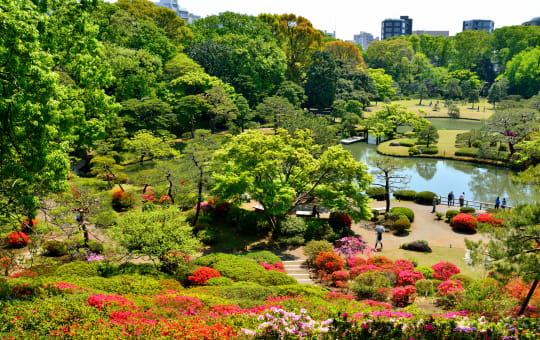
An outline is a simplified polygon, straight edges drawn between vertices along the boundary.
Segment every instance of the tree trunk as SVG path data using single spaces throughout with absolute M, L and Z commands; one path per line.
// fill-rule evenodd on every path
M 387 172 L 385 172 L 385 192 L 386 208 L 386 212 L 388 213 L 390 209 L 390 192 L 389 177 L 389 173 Z
M 515 151 L 513 144 L 510 142 L 508 142 L 509 149 L 510 155 L 513 155 Z
M 141 154 L 141 156 L 139 160 L 140 165 L 143 166 L 144 158 L 144 154 L 145 153 Z
M 169 172 L 167 172 L 166 178 L 169 183 L 168 192 L 167 196 L 168 195 L 170 199 L 172 204 L 176 203 L 174 201 L 174 199 L 172 193 L 172 188 L 173 184 L 170 178 L 170 176 L 171 176 Z
M 146 192 L 146 190 L 149 184 L 147 182 L 146 184 L 145 182 L 144 187 L 142 190 L 142 194 L 145 194 Z
M 422 95 L 420 95 L 420 99 L 419 104 L 421 107 L 422 99 L 423 101 Z
M 538 284 L 539 280 L 537 279 L 535 280 L 534 280 L 533 284 L 530 289 L 525 299 L 522 304 L 520 309 L 518 313 L 518 316 L 523 314 Z
M 200 169 L 200 173 L 198 185 L 198 196 L 196 212 L 193 224 L 195 225 L 197 222 L 200 214 L 202 198 L 203 180 L 203 171 L 201 170 Z
M 193 114 L 190 118 L 191 132 L 191 136 L 193 140 L 194 137 L 194 119 Z

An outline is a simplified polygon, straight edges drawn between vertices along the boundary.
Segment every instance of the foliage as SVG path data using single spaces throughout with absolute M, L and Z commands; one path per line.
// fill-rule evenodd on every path
M 206 267 L 202 267 L 195 270 L 192 275 L 187 278 L 192 282 L 196 284 L 203 285 L 210 279 L 216 277 L 220 277 L 221 275 L 218 271 L 212 268 Z
M 331 106 L 334 101 L 336 89 L 337 74 L 335 58 L 329 52 L 321 51 L 315 51 L 312 56 L 310 68 L 307 73 L 307 78 L 305 86 L 304 86 L 307 97 L 307 105 L 314 108 L 323 109 Z
M 328 221 L 329 225 L 336 231 L 340 231 L 345 228 L 349 229 L 350 228 L 352 223 L 351 219 L 347 213 L 340 211 L 332 211 L 330 214 Z
M 414 220 L 414 213 L 412 209 L 404 207 L 394 207 L 390 209 L 390 213 L 397 213 L 406 216 L 410 222 L 413 222 Z
M 126 211 L 130 209 L 133 205 L 134 203 L 134 198 L 132 193 L 126 192 L 123 190 L 119 188 L 115 189 L 114 189 L 112 195 L 111 193 L 112 202 L 112 206 L 115 211 L 120 212 Z
M 423 153 L 427 153 L 427 149 L 429 149 L 431 143 L 432 144 L 436 144 L 438 141 L 439 135 L 437 131 L 437 128 L 432 124 L 428 124 L 428 125 L 418 132 L 417 137 L 419 142 L 425 143 L 427 147 L 425 152 Z
M 306 244 L 303 248 L 303 253 L 310 261 L 314 261 L 321 252 L 331 252 L 333 251 L 333 247 L 328 241 L 322 240 L 313 240 L 306 243 Z
M 343 261 L 341 257 L 336 253 L 332 252 L 320 251 L 314 260 L 313 265 L 316 270 L 326 274 L 330 274 L 333 272 L 338 271 L 343 269 Z
M 369 197 L 374 199 L 378 201 L 381 201 L 385 199 L 385 189 L 381 187 L 370 187 L 366 189 L 366 193 Z
M 434 286 L 431 280 L 425 279 L 420 280 L 416 281 L 415 286 L 416 289 L 418 294 L 424 296 L 430 296 L 434 294 Z
M 453 209 L 446 211 L 445 215 L 447 222 L 451 224 L 454 217 L 460 214 L 460 212 L 456 210 L 451 210 Z
M 417 195 L 415 201 L 420 204 L 429 205 L 433 204 L 433 200 L 436 196 L 437 198 L 437 194 L 429 191 L 424 191 L 417 193 Z
M 221 277 L 213 277 L 206 281 L 206 285 L 209 286 L 232 286 L 234 282 L 229 278 L 223 277 L 219 276 Z
M 503 220 L 501 219 L 496 219 L 492 214 L 488 213 L 481 213 L 476 219 L 478 223 L 488 224 L 494 227 L 498 227 L 502 226 Z
M 68 263 L 57 268 L 55 272 L 55 276 L 66 277 L 75 277 L 84 278 L 98 276 L 97 268 L 95 265 L 80 261 Z
M 405 233 L 406 231 L 410 230 L 411 224 L 407 217 L 404 215 L 400 215 L 403 217 L 398 218 L 394 223 L 393 221 L 392 228 L 399 234 Z
M 263 286 L 276 286 L 296 284 L 299 283 L 294 278 L 281 271 L 272 270 L 266 272 L 257 282 Z
M 418 267 L 413 268 L 417 271 L 421 272 L 425 278 L 426 279 L 432 279 L 433 277 L 434 269 L 430 267 L 420 266 L 416 266 Z
M 470 207 L 460 207 L 460 213 L 473 214 L 474 214 L 476 210 L 474 209 L 476 208 Z
M 395 305 L 402 307 L 412 304 L 414 302 L 416 295 L 416 288 L 412 285 L 407 285 L 403 287 L 396 287 L 392 289 L 392 300 Z
M 463 297 L 462 292 L 465 290 L 459 281 L 446 280 L 440 284 L 437 288 L 437 304 L 444 307 L 449 308 L 455 306 Z
M 177 270 L 178 266 L 190 264 L 191 260 L 189 255 L 185 253 L 180 251 L 176 251 L 172 250 L 165 253 L 161 260 L 161 270 L 167 273 L 173 274 Z
M 437 147 L 425 147 L 427 148 L 423 148 L 422 153 L 425 154 L 437 154 L 439 152 Z
M 468 214 L 462 213 L 461 213 L 454 217 L 452 221 L 452 225 L 455 229 L 467 232 L 475 232 L 476 230 L 477 221 L 476 221 L 475 217 Z
M 263 267 L 253 260 L 240 256 L 218 253 L 214 253 L 209 255 L 204 256 L 193 261 L 195 265 L 212 267 L 221 273 L 222 276 L 231 278 L 236 281 L 240 281 L 259 282 L 266 273 L 267 272 Z
M 449 262 L 439 262 L 431 267 L 434 271 L 432 276 L 436 279 L 443 280 L 447 280 L 452 276 L 456 274 L 459 274 L 460 272 L 459 268 L 455 265 Z
M 459 273 L 460 274 L 456 274 L 450 277 L 449 280 L 454 281 L 459 281 L 465 289 L 469 287 L 474 281 L 474 279 L 469 276 L 465 274 Z
M 264 262 L 269 263 L 281 263 L 281 259 L 278 256 L 271 252 L 266 250 L 257 250 L 253 251 L 249 251 L 243 254 L 242 256 L 246 257 L 253 260 L 258 263 Z
M 27 235 L 23 232 L 19 231 L 18 232 L 14 232 L 10 233 L 6 236 L 4 240 L 7 246 L 11 247 L 12 248 L 20 248 L 24 247 L 28 245 L 29 239 Z
M 538 67 L 538 60 L 540 57 L 540 48 L 538 47 L 532 49 L 523 51 L 513 57 L 507 64 L 504 76 L 508 80 L 509 90 L 511 93 L 520 94 L 527 98 L 537 94 L 537 91 L 540 87 L 539 79 L 540 71 Z
M 44 242 L 43 247 L 45 250 L 47 255 L 56 257 L 57 256 L 62 256 L 67 254 L 68 252 L 68 247 L 66 243 L 62 241 L 51 240 L 47 240 L 49 241 Z
M 340 245 L 333 250 L 338 254 L 348 257 L 353 257 L 359 254 L 369 255 L 371 248 L 367 246 L 367 242 L 360 236 L 352 236 L 348 237 L 344 237 L 335 242 Z
M 425 279 L 422 273 L 422 272 L 415 270 L 402 270 L 398 275 L 398 284 L 401 286 L 411 285 L 415 285 L 416 281 Z
M 350 287 L 350 291 L 351 290 L 359 297 L 357 298 L 373 299 L 377 301 L 384 301 L 387 297 L 390 292 L 391 283 L 389 279 L 381 272 L 372 270 L 361 274 L 356 277 Z
M 417 192 L 412 190 L 397 190 L 393 192 L 394 197 L 399 200 L 410 201 L 414 201 L 416 200 Z

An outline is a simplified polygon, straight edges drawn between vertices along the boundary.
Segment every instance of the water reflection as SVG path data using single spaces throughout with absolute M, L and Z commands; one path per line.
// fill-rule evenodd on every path
M 528 202 L 535 202 L 540 200 L 540 187 L 516 183 L 512 182 L 510 178 L 511 170 L 493 166 L 450 160 L 440 160 L 417 158 L 395 158 L 402 167 L 401 174 L 410 176 L 408 188 L 417 191 L 429 190 L 441 195 L 446 195 L 453 190 L 457 197 L 464 191 L 466 199 L 487 202 L 493 202 L 497 196 L 505 197 L 510 205 Z M 375 146 L 363 143 L 351 144 L 343 147 L 350 150 L 355 158 L 369 163 L 382 156 L 376 153 Z

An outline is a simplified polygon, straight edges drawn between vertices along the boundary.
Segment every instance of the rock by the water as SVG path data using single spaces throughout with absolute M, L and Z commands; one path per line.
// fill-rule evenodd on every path
M 412 242 L 406 243 L 401 246 L 402 249 L 414 251 L 425 252 L 431 253 L 433 251 L 432 250 L 427 243 L 419 241 L 414 241 Z

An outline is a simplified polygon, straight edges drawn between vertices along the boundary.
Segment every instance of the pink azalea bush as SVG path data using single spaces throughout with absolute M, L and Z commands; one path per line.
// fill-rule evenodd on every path
M 417 295 L 415 287 L 411 285 L 407 285 L 402 287 L 396 287 L 392 289 L 392 300 L 395 305 L 401 307 L 406 306 L 413 303 Z
M 452 276 L 460 273 L 460 269 L 455 265 L 449 262 L 439 262 L 431 267 L 434 271 L 433 276 L 435 279 L 442 280 L 447 280 Z
M 282 263 L 280 262 L 276 262 L 272 264 L 267 263 L 265 262 L 261 262 L 260 265 L 268 271 L 277 271 L 285 273 L 285 271 Z
M 339 247 L 335 248 L 334 251 L 339 254 L 348 257 L 352 257 L 358 254 L 364 254 L 369 255 L 373 249 L 367 246 L 367 242 L 363 240 L 361 236 L 351 236 L 349 237 L 345 237 L 338 240 Z
M 418 271 L 410 270 L 405 270 L 401 272 L 400 272 L 398 276 L 398 282 L 399 286 L 413 285 L 417 282 L 416 281 L 425 279 L 422 273 Z

